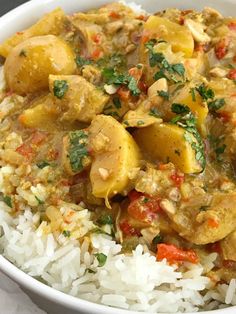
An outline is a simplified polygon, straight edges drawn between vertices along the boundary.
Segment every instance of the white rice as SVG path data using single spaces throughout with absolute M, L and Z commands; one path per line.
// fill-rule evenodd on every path
M 106 305 L 138 311 L 147 311 L 157 313 L 195 312 L 202 308 L 212 309 L 217 308 L 223 303 L 236 305 L 236 279 L 231 280 L 230 285 L 220 285 L 214 290 L 209 290 L 211 286 L 210 279 L 203 274 L 205 268 L 200 265 L 185 264 L 189 270 L 182 275 L 175 266 L 168 265 L 166 261 L 157 262 L 155 257 L 149 253 L 145 253 L 143 248 L 140 244 L 131 255 L 121 254 L 121 246 L 113 241 L 109 236 L 96 234 L 90 236 L 86 236 L 82 242 L 66 238 L 63 244 L 56 240 L 53 234 L 45 234 L 38 232 L 39 214 L 33 214 L 28 208 L 14 220 L 8 213 L 8 207 L 0 201 L 0 226 L 1 232 L 0 243 L 1 253 L 9 260 L 24 271 L 33 276 L 42 278 L 46 283 L 54 288 L 80 298 Z M 103 252 L 107 257 L 104 267 L 98 267 L 98 262 L 94 254 Z M 208 270 L 216 257 L 214 253 L 209 256 L 207 268 Z

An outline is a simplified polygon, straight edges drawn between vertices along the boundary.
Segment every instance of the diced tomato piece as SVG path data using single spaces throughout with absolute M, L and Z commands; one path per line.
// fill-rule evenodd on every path
M 39 145 L 46 139 L 47 135 L 47 134 L 40 132 L 35 132 L 32 136 L 30 142 L 34 145 L 38 146 Z
M 219 223 L 216 219 L 212 218 L 209 218 L 207 221 L 209 227 L 214 228 L 215 228 L 219 227 Z
M 190 262 L 196 264 L 199 260 L 198 256 L 195 251 L 191 250 L 185 250 L 181 249 L 174 245 L 170 244 L 167 244 L 161 243 L 157 245 L 157 260 L 160 261 L 164 259 L 165 258 L 171 264 L 178 262 Z
M 143 21 L 146 21 L 148 18 L 149 17 L 144 15 L 140 15 L 135 18 Z
M 127 220 L 125 220 L 120 223 L 120 228 L 123 233 L 128 236 L 139 236 L 141 235 L 140 232 L 130 225 Z
M 99 44 L 101 41 L 101 34 L 97 33 L 98 34 L 93 34 L 91 37 L 94 42 Z
M 230 268 L 233 269 L 231 268 L 235 269 L 236 267 L 236 262 L 232 260 L 224 260 L 223 262 L 223 266 L 227 268 Z
M 148 88 L 147 84 L 143 81 L 139 81 L 138 86 L 140 90 L 146 94 L 148 89 Z
M 233 31 L 236 31 L 236 22 L 233 21 L 228 24 L 228 28 Z
M 29 144 L 27 143 L 23 143 L 23 144 L 19 146 L 16 150 L 16 152 L 20 154 L 26 158 L 26 159 L 30 160 L 33 156 L 33 150 Z
M 152 223 L 155 218 L 156 220 L 157 216 L 157 212 L 161 211 L 161 208 L 159 204 L 160 200 L 160 198 L 152 197 L 150 197 L 143 195 L 138 198 L 132 201 L 129 205 L 127 210 L 130 216 L 135 219 L 146 223 Z
M 236 80 L 236 69 L 231 69 L 228 74 L 227 77 L 232 80 Z
M 149 41 L 149 40 L 151 36 L 151 35 L 150 31 L 146 30 L 144 30 L 142 34 L 141 41 L 143 44 L 144 44 Z
M 111 11 L 109 14 L 110 17 L 115 19 L 119 19 L 121 17 L 120 14 L 114 11 Z
M 160 163 L 158 167 L 160 171 L 161 170 L 166 170 L 170 167 L 169 166 L 168 164 Z
M 216 44 L 215 49 L 215 53 L 216 57 L 220 60 L 224 58 L 228 51 L 229 40 L 225 38 L 222 39 Z
M 128 197 L 131 202 L 134 201 L 144 195 L 144 194 L 135 190 L 131 190 L 128 194 Z
M 212 243 L 208 245 L 208 250 L 211 252 L 215 252 L 219 254 L 221 254 L 221 247 L 220 242 L 214 242 L 216 243 Z
M 230 120 L 230 114 L 227 112 L 222 111 L 218 113 L 219 117 L 221 118 L 223 122 L 229 122 Z
M 176 187 L 180 187 L 181 185 L 184 181 L 184 174 L 180 174 L 176 173 L 170 176 L 171 180 L 175 183 Z
M 99 48 L 96 48 L 92 53 L 91 57 L 93 58 L 91 59 L 97 59 L 101 56 L 102 52 L 103 51 Z
M 122 100 L 127 101 L 130 97 L 130 90 L 129 90 L 125 87 L 120 87 L 117 91 L 117 93 L 121 99 Z

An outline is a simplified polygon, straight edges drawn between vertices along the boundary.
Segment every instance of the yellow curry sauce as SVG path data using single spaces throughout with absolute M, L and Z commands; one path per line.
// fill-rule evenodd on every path
M 4 67 L 6 86 L 0 97 L 5 107 L 1 106 L 1 143 L 0 166 L 10 164 L 17 166 L 24 179 L 21 183 L 21 190 L 43 181 L 47 189 L 45 198 L 36 197 L 27 201 L 34 211 L 40 211 L 45 232 L 52 232 L 76 239 L 78 234 L 73 204 L 83 204 L 90 209 L 96 227 L 91 232 L 110 233 L 123 247 L 123 251 L 128 252 L 139 243 L 146 245 L 160 260 L 166 258 L 171 263 L 198 262 L 211 251 L 219 253 L 216 267 L 208 275 L 216 281 L 228 281 L 236 276 L 236 201 L 235 168 L 236 136 L 236 20 L 232 18 L 223 18 L 219 12 L 207 7 L 201 13 L 190 10 L 169 9 L 152 15 L 137 15 L 130 8 L 118 3 L 112 3 L 95 10 L 68 16 L 60 9 L 54 10 L 25 31 L 17 33 L 0 45 L 0 55 L 5 58 Z M 13 177 L 5 187 L 2 199 L 12 210 L 13 215 L 21 210 L 18 182 Z M 71 203 L 71 210 L 63 213 L 58 210 L 57 205 L 65 201 Z M 12 106 L 8 106 L 9 98 Z M 32 171 L 27 170 L 30 165 Z

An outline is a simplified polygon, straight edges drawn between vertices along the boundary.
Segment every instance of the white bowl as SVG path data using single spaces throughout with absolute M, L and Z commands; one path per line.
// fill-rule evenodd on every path
M 88 302 L 68 295 L 49 287 L 24 273 L 0 255 L 0 270 L 17 282 L 40 306 L 44 308 L 50 313 L 66 313 L 111 314 L 130 314 L 141 313 L 112 308 Z M 31 25 L 44 14 L 50 11 L 56 7 L 61 6 L 66 12 L 70 13 L 78 11 L 84 11 L 114 1 L 108 0 L 42 0 L 44 1 L 31 0 L 8 13 L 0 18 L 0 43 L 14 33 L 23 29 Z M 183 9 L 187 9 L 192 8 L 200 10 L 205 6 L 210 6 L 220 11 L 225 15 L 229 16 L 236 15 L 236 0 L 181 0 L 135 0 L 135 2 L 142 5 L 147 11 L 152 12 L 171 7 L 175 7 Z M 236 306 L 224 309 L 207 312 L 203 314 L 236 314 Z M 132 2 L 132 0 L 127 0 L 127 2 Z

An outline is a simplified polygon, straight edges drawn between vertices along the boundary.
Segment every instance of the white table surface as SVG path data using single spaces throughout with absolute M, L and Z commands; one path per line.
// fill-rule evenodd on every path
M 41 310 L 35 305 L 33 303 L 27 295 L 20 289 L 18 285 L 11 280 L 2 273 L 0 271 L 0 313 L 3 314 L 43 314 L 47 313 Z

